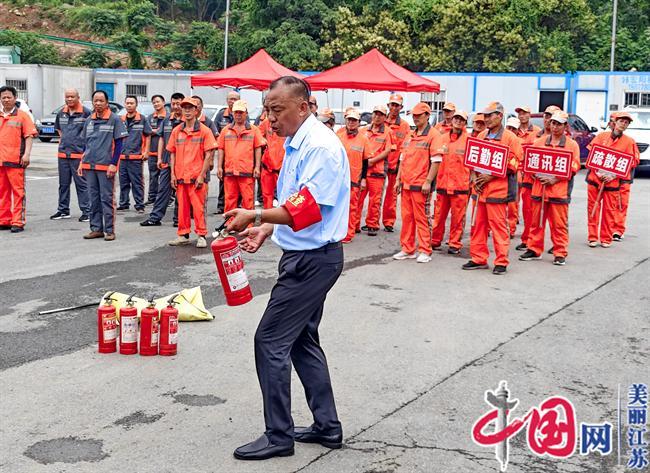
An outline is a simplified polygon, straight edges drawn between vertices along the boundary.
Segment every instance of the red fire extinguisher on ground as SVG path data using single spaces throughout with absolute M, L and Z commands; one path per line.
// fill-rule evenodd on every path
M 99 353 L 112 353 L 117 351 L 117 324 L 116 309 L 112 304 L 115 299 L 111 297 L 114 292 L 111 292 L 104 297 L 104 304 L 99 307 L 97 313 L 98 343 L 98 349 Z
M 177 303 L 173 300 L 179 295 L 175 293 L 168 301 L 168 306 L 162 309 L 160 313 L 160 332 L 159 355 L 166 356 L 172 356 L 177 354 L 178 332 L 178 311 L 173 305 Z
M 145 356 L 152 356 L 158 354 L 159 331 L 159 312 L 155 307 L 154 296 L 152 296 L 147 307 L 141 310 L 140 324 L 140 355 Z
M 127 306 L 120 308 L 120 348 L 119 350 L 120 354 L 130 355 L 137 353 L 138 329 L 138 323 L 137 310 L 132 299 L 133 295 L 132 295 L 127 298 L 126 302 Z
M 214 234 L 215 238 L 211 245 L 212 250 L 223 289 L 227 304 L 230 306 L 242 305 L 252 300 L 252 294 L 247 276 L 244 269 L 244 264 L 240 248 L 236 238 L 229 236 L 223 230 L 225 227 L 225 221 L 222 226 L 216 229 Z

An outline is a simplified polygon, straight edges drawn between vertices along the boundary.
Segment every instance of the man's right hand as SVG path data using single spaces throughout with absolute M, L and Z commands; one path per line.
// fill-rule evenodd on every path
M 162 159 L 159 158 L 157 161 L 157 168 L 160 170 L 164 169 L 163 168 L 163 164 Z
M 255 253 L 259 249 L 270 234 L 266 224 L 258 227 L 251 227 L 239 233 L 239 236 L 244 238 L 239 243 L 240 247 L 245 251 L 251 253 Z M 271 224 L 271 233 L 273 228 Z
M 177 179 L 174 174 L 173 176 L 172 174 L 171 179 L 171 185 L 174 190 L 178 189 L 177 188 Z
M 395 193 L 399 195 L 401 193 L 402 185 L 400 182 L 396 182 L 394 187 Z
M 218 167 L 217 170 L 217 176 L 219 180 L 223 180 L 223 169 L 220 167 Z

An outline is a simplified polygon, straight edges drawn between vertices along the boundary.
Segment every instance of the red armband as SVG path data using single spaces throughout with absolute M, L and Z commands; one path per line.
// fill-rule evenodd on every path
M 322 220 L 319 206 L 306 185 L 300 191 L 289 196 L 283 207 L 288 211 L 292 218 L 292 223 L 290 226 L 294 232 L 299 231 L 314 224 Z

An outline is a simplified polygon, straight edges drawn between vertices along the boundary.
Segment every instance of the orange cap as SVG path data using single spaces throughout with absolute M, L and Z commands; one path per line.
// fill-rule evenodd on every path
M 244 100 L 238 100 L 233 104 L 232 109 L 233 112 L 239 111 L 243 112 L 247 112 L 247 102 Z
M 188 105 L 193 106 L 198 108 L 199 107 L 199 103 L 197 99 L 190 97 L 185 97 L 181 102 L 181 107 L 185 105 Z
M 443 107 L 442 110 L 451 111 L 456 111 L 456 107 L 454 103 L 450 102 L 446 102 Z
M 322 122 L 324 123 L 334 119 L 335 121 L 335 115 L 333 111 L 329 108 L 323 108 L 322 110 L 318 112 L 318 119 Z
M 626 111 L 622 111 L 620 112 L 615 113 L 617 114 L 613 114 L 614 120 L 617 120 L 623 118 L 628 119 L 631 123 L 633 120 L 632 115 L 628 112 Z
M 561 111 L 561 108 L 555 105 L 551 105 L 547 107 L 544 112 L 546 114 L 551 114 L 551 115 L 558 111 Z
M 456 117 L 460 117 L 466 121 L 468 120 L 468 113 L 462 110 L 457 110 L 452 117 L 452 118 Z
M 350 118 L 358 120 L 360 120 L 360 113 L 357 109 L 353 107 L 349 107 L 345 112 L 344 118 Z
M 521 106 L 516 108 L 515 107 L 515 112 L 518 112 L 516 113 L 522 112 L 531 113 L 531 108 L 528 106 Z
M 493 101 L 495 102 L 490 102 L 487 106 L 482 112 L 484 114 L 489 114 L 498 112 L 503 114 L 504 113 L 504 109 L 503 105 L 499 102 L 497 101 Z
M 485 122 L 485 119 L 483 114 L 481 113 L 477 113 L 474 115 L 473 122 L 482 121 L 480 122 Z
M 403 104 L 403 97 L 399 94 L 392 94 L 389 99 L 388 104 L 395 103 L 401 105 Z
M 416 104 L 411 111 L 412 116 L 413 115 L 419 115 L 425 113 L 431 114 L 431 109 L 429 105 L 423 102 L 419 102 L 421 103 Z
M 376 112 L 382 113 L 383 115 L 387 115 L 387 108 L 383 105 L 376 105 L 373 109 L 373 113 Z
M 552 116 L 551 115 L 551 120 L 562 124 L 567 123 L 568 119 L 568 114 L 563 111 L 559 110 L 555 112 L 554 112 Z

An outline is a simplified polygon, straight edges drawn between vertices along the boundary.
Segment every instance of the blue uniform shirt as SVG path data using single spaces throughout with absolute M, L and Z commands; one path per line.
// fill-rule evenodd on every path
M 345 149 L 335 133 L 310 114 L 293 137 L 289 138 L 285 141 L 285 155 L 277 185 L 278 202 L 285 203 L 288 197 L 297 192 L 306 185 L 320 207 L 322 220 L 296 233 L 287 225 L 275 225 L 272 240 L 284 250 L 307 250 L 319 248 L 329 243 L 341 241 L 347 234 L 350 194 L 350 171 Z

